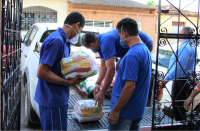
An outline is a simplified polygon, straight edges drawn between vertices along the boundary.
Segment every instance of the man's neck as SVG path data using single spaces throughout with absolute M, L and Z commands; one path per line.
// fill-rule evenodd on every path
M 135 45 L 139 43 L 143 43 L 139 36 L 137 37 L 136 37 L 129 39 L 128 44 L 129 49 L 130 48 Z
M 72 38 L 71 33 L 71 28 L 66 26 L 63 26 L 62 28 L 65 33 L 66 34 L 68 39 L 71 39 Z

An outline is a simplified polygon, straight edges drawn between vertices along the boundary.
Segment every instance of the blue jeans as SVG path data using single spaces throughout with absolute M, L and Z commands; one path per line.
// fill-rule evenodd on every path
M 127 119 L 120 117 L 119 116 L 118 123 L 117 124 L 111 125 L 109 123 L 108 128 L 108 130 L 135 130 L 139 131 L 140 129 L 141 122 L 142 118 L 130 120 L 131 119 Z
M 67 130 L 67 119 L 68 105 L 57 107 L 47 107 L 39 105 L 40 116 L 41 130 Z

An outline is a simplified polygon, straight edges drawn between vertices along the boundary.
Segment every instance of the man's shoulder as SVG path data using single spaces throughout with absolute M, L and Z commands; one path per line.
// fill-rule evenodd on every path
M 110 31 L 109 31 L 103 34 L 101 34 L 101 38 L 104 40 L 109 40 L 111 38 L 116 38 L 114 37 L 118 36 L 117 30 L 115 29 Z
M 55 32 L 51 33 L 44 41 L 43 44 L 52 44 L 56 43 L 61 44 L 63 43 L 63 39 L 62 38 L 57 32 Z

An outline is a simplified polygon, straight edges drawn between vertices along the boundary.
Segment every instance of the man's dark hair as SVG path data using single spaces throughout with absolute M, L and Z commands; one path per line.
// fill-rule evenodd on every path
M 191 27 L 184 27 L 180 30 L 183 30 L 184 34 L 193 34 L 193 31 Z
M 90 43 L 91 43 L 95 42 L 96 38 L 95 40 L 95 34 L 93 33 L 86 33 L 82 38 L 82 42 L 86 47 L 90 47 Z
M 128 32 L 127 33 L 131 36 L 137 36 L 138 34 L 138 27 L 137 22 L 133 19 L 129 18 L 125 18 L 120 21 L 118 23 L 116 27 L 120 33 L 121 32 L 121 28 L 122 26 L 122 31 Z
M 69 14 L 66 18 L 64 22 L 64 24 L 72 25 L 73 24 L 80 22 L 80 26 L 78 27 L 84 27 L 85 25 L 85 20 L 82 14 L 78 12 L 73 12 Z

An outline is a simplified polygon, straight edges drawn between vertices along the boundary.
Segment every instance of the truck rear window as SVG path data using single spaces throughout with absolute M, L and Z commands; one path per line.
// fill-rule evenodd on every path
M 44 41 L 51 33 L 57 31 L 55 30 L 48 30 L 44 32 L 41 38 L 40 42 L 43 43 Z

